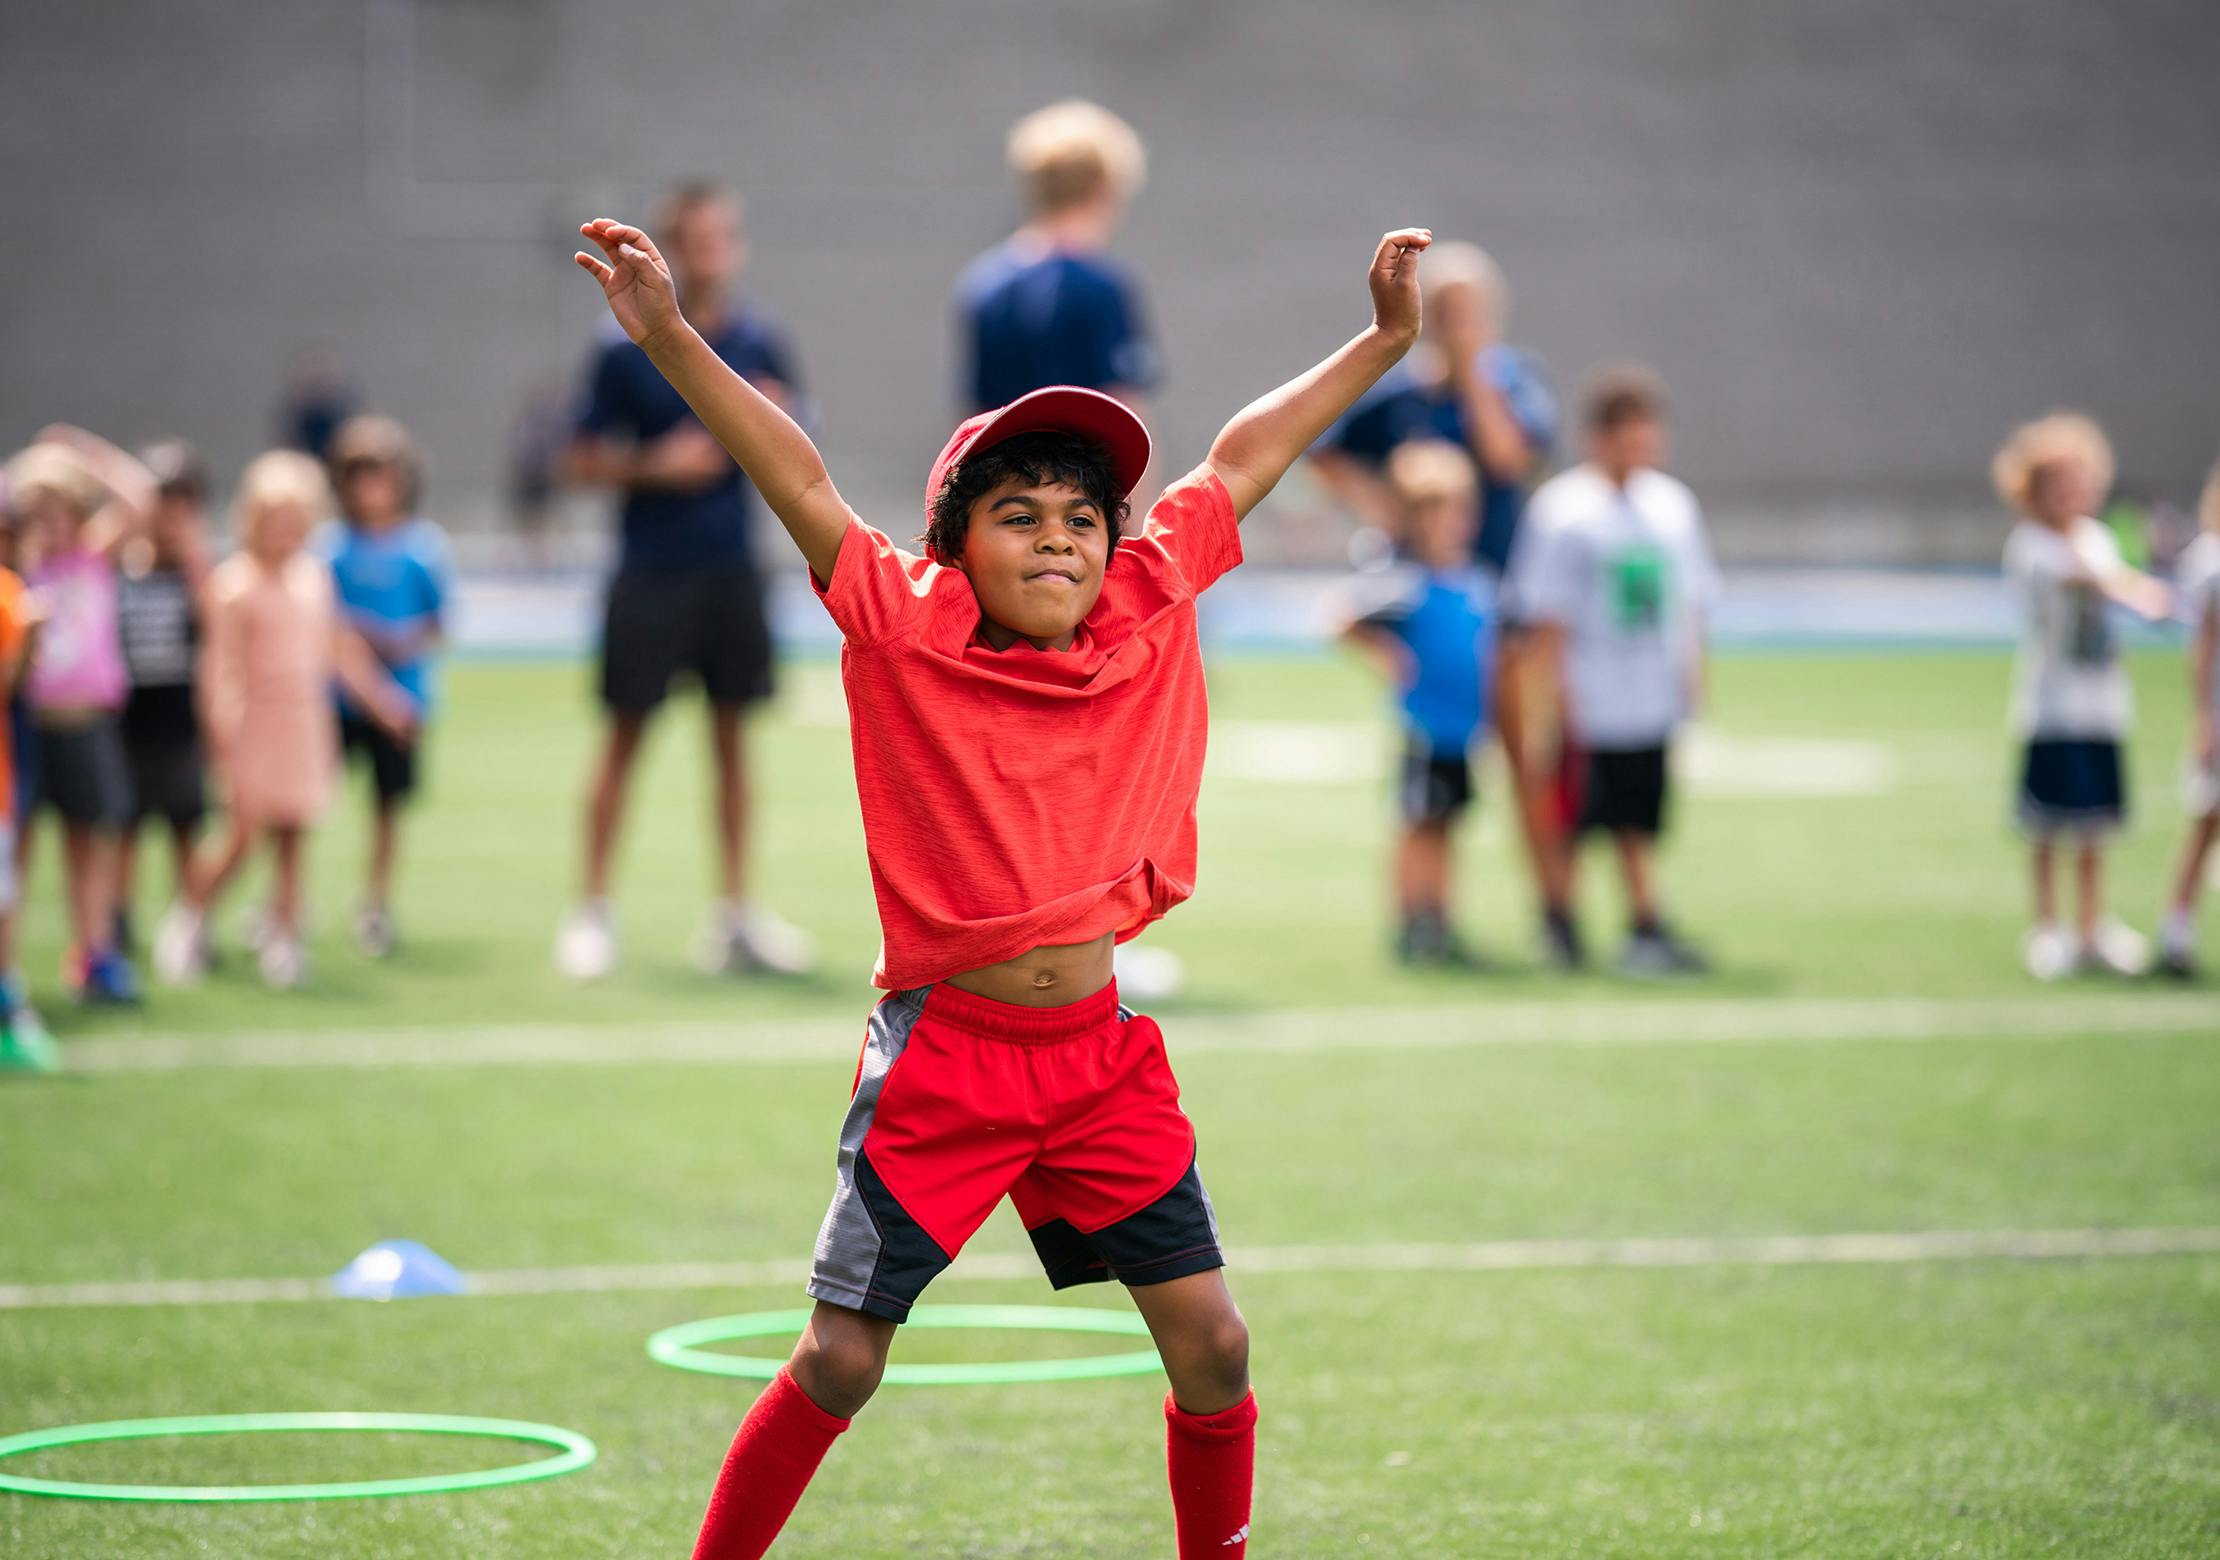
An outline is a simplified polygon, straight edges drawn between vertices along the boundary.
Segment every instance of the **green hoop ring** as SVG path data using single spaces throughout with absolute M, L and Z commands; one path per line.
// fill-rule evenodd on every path
M 653 1334 L 646 1351 L 656 1362 L 684 1370 L 755 1380 L 772 1380 L 786 1364 L 785 1359 L 711 1352 L 697 1347 L 701 1344 L 800 1332 L 812 1317 L 809 1310 L 783 1310 L 727 1316 L 680 1324 Z M 1024 1361 L 932 1364 L 889 1364 L 883 1382 L 898 1385 L 994 1385 L 1067 1381 L 1152 1374 L 1162 1368 L 1154 1346 L 1131 1353 Z M 916 1308 L 904 1326 L 921 1329 L 1019 1329 L 1148 1337 L 1147 1324 L 1136 1314 L 1107 1310 L 1034 1306 L 950 1305 Z
M 531 1462 L 463 1473 L 374 1480 L 259 1486 L 132 1485 L 44 1480 L 0 1473 L 0 1491 L 64 1498 L 128 1501 L 220 1503 L 376 1497 L 465 1491 L 551 1478 L 587 1467 L 598 1455 L 594 1443 L 582 1434 L 558 1427 L 514 1420 L 431 1414 L 322 1412 L 192 1416 L 99 1422 L 31 1431 L 0 1439 L 0 1458 L 82 1443 L 186 1435 L 329 1431 L 388 1431 L 485 1437 L 532 1442 L 560 1448 L 556 1455 Z

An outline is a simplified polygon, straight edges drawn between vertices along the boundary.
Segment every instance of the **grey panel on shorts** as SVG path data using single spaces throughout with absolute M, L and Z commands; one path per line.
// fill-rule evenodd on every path
M 879 1003 L 870 1014 L 857 1085 L 840 1133 L 835 1192 L 817 1239 L 807 1293 L 811 1296 L 855 1309 L 869 1309 L 884 1245 L 883 1233 L 858 1184 L 857 1161 L 891 1069 L 907 1047 L 911 1033 L 923 1012 L 928 987 L 895 993 Z

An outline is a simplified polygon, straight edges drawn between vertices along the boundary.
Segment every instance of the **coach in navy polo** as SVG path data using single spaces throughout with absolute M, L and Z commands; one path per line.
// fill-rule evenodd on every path
M 743 879 L 749 808 L 742 713 L 773 691 L 773 661 L 761 579 L 750 538 L 757 498 L 741 471 L 637 346 L 616 333 L 599 341 L 566 466 L 574 482 L 614 488 L 622 495 L 620 561 L 607 595 L 598 687 L 608 721 L 587 804 L 583 897 L 556 941 L 557 965 L 575 978 L 594 979 L 612 970 L 618 956 L 608 886 L 634 760 L 647 722 L 682 673 L 698 681 L 710 706 L 719 853 L 719 897 L 697 943 L 696 958 L 706 969 L 798 972 L 811 962 L 806 936 L 748 900 Z M 723 360 L 789 411 L 798 399 L 798 379 L 788 347 L 768 317 L 738 301 L 735 289 L 747 258 L 738 197 L 717 185 L 693 182 L 668 194 L 658 227 L 688 319 Z

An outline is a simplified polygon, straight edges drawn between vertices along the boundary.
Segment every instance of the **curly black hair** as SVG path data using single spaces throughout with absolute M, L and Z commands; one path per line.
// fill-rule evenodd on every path
M 1084 494 L 1099 510 L 1113 555 L 1130 508 L 1117 482 L 1109 451 L 1096 441 L 1068 433 L 1041 431 L 1017 435 L 956 463 L 931 501 L 923 543 L 934 556 L 951 561 L 962 558 L 972 506 L 1004 483 L 1015 480 L 1028 486 L 1064 484 Z

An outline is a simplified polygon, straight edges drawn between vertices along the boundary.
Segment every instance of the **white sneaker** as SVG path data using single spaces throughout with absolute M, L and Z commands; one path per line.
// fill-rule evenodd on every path
M 1165 1000 L 1177 994 L 1183 984 L 1184 966 L 1180 956 L 1168 949 L 1130 942 L 1116 946 L 1114 953 L 1114 972 L 1121 997 L 1147 1003 Z
M 2050 923 L 2039 923 L 2027 933 L 2022 946 L 2023 963 L 2028 973 L 2039 981 L 2053 982 L 2071 973 L 2076 964 L 2078 951 L 2074 937 L 2061 927 Z
M 806 932 L 758 905 L 713 907 L 694 943 L 694 962 L 707 974 L 758 973 L 791 976 L 807 975 L 815 966 L 817 953 L 815 940 Z
M 2108 917 L 2099 925 L 2093 938 L 2079 952 L 2080 967 L 2090 971 L 2132 978 L 2147 973 L 2152 958 L 2149 941 L 2117 918 Z
M 390 917 L 381 907 L 365 906 L 358 914 L 354 926 L 354 937 L 359 950 L 372 959 L 383 959 L 392 953 L 396 944 L 396 937 Z
M 206 971 L 208 962 L 204 915 L 181 902 L 171 904 L 158 924 L 153 945 L 153 961 L 156 974 L 167 985 L 184 986 L 196 983 Z
M 308 971 L 307 951 L 296 937 L 272 924 L 267 930 L 257 954 L 258 968 L 264 982 L 274 990 L 294 990 L 305 981 Z
M 572 912 L 559 931 L 554 950 L 554 962 L 559 972 L 575 981 L 593 981 L 603 979 L 614 971 L 619 956 L 616 936 L 606 907 L 582 903 Z

